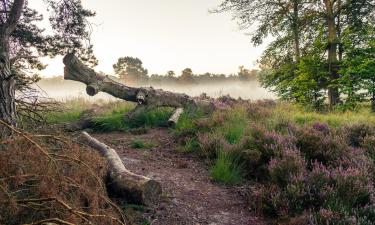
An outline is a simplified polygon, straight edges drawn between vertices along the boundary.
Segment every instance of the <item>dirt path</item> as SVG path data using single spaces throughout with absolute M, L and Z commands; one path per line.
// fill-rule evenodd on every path
M 161 182 L 165 194 L 164 199 L 154 211 L 148 215 L 153 225 L 241 225 L 264 224 L 261 220 L 251 215 L 236 188 L 227 187 L 211 182 L 209 177 L 208 166 L 200 159 L 193 156 L 176 151 L 176 144 L 167 130 L 161 129 L 152 129 L 146 134 L 134 136 L 134 135 L 121 133 L 99 134 L 93 135 L 98 139 L 116 149 L 123 160 L 127 168 L 135 172 L 155 179 Z M 132 148 L 132 141 L 134 138 L 153 143 L 152 147 L 141 149 Z

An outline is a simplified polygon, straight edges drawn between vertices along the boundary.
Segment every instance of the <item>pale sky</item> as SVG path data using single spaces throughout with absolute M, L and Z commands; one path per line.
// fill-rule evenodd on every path
M 169 70 L 173 70 L 178 74 L 186 67 L 191 67 L 194 73 L 203 73 L 208 72 L 229 74 L 237 72 L 240 65 L 245 65 L 246 68 L 254 68 L 257 61 L 265 47 L 253 47 L 250 41 L 250 37 L 245 35 L 245 31 L 240 31 L 235 21 L 232 22 L 230 14 L 212 14 L 207 11 L 220 4 L 220 0 L 81 0 L 86 8 L 96 11 L 97 15 L 90 21 L 94 23 L 91 41 L 94 46 L 94 52 L 99 61 L 99 65 L 94 69 L 110 74 L 114 74 L 112 66 L 119 57 L 128 56 L 138 57 L 143 61 L 144 67 L 148 69 L 150 74 L 155 73 L 164 74 Z M 45 60 L 50 66 L 41 73 L 47 76 L 62 75 L 63 71 L 62 59 L 59 57 L 53 60 Z M 44 6 L 43 0 L 29 0 L 30 7 L 41 10 Z

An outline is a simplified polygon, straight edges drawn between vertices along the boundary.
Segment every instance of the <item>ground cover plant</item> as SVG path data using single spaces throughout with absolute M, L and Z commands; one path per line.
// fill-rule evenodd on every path
M 240 101 L 235 104 L 215 111 L 212 115 L 190 116 L 187 112 L 175 129 L 176 138 L 183 134 L 189 134 L 188 138 L 180 138 L 181 144 L 210 161 L 212 166 L 210 170 L 213 181 L 234 185 L 242 184 L 246 186 L 246 194 L 251 209 L 259 214 L 267 217 L 279 224 L 373 224 L 375 220 L 374 158 L 375 130 L 374 120 L 375 116 L 368 112 L 368 106 L 363 106 L 356 111 L 346 112 L 341 111 L 325 113 L 310 111 L 288 103 L 269 101 L 250 102 Z
M 213 113 L 207 114 L 200 110 L 196 111 L 186 110 L 175 127 L 170 128 L 170 132 L 181 145 L 180 151 L 190 154 L 197 154 L 210 163 L 209 173 L 213 181 L 222 185 L 232 185 L 245 187 L 244 195 L 248 200 L 248 206 L 252 211 L 273 221 L 278 224 L 372 224 L 375 220 L 375 201 L 374 197 L 375 163 L 375 116 L 368 112 L 368 106 L 364 105 L 353 111 L 314 112 L 289 103 L 266 100 L 255 102 L 222 98 L 214 101 L 217 108 Z M 152 110 L 139 116 L 140 119 L 133 123 L 124 119 L 124 113 L 128 112 L 134 105 L 121 102 L 103 103 L 106 110 L 95 116 L 98 127 L 96 131 L 131 131 L 164 125 L 171 113 L 171 109 Z M 136 149 L 149 148 L 148 142 L 135 138 L 131 142 L 131 146 Z M 89 104 L 81 112 L 90 108 L 93 104 Z

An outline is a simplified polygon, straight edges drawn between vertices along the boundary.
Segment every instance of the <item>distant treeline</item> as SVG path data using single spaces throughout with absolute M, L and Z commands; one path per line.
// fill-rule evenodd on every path
M 118 59 L 117 63 L 113 65 L 114 71 L 121 81 L 130 84 L 145 84 L 149 83 L 154 84 L 189 84 L 213 82 L 218 82 L 239 80 L 244 81 L 257 80 L 258 70 L 247 70 L 244 66 L 240 66 L 237 74 L 229 74 L 231 75 L 221 74 L 208 73 L 200 74 L 194 74 L 192 68 L 186 68 L 179 74 L 172 70 L 168 71 L 164 74 L 153 74 L 149 75 L 148 70 L 143 67 L 142 62 L 139 58 L 137 58 L 126 56 L 128 57 L 122 57 Z
M 183 70 L 178 74 L 173 71 L 168 71 L 164 74 L 148 74 L 148 70 L 143 67 L 141 59 L 130 57 L 123 57 L 118 59 L 117 63 L 113 65 L 115 76 L 109 76 L 114 80 L 131 85 L 163 84 L 176 85 L 203 84 L 234 81 L 255 81 L 258 77 L 259 71 L 254 69 L 252 70 L 247 69 L 243 66 L 239 66 L 239 71 L 235 74 L 216 74 L 207 72 L 203 74 L 194 74 L 191 68 L 187 68 Z M 46 84 L 57 84 L 64 79 L 60 76 L 49 78 L 45 78 L 41 81 Z

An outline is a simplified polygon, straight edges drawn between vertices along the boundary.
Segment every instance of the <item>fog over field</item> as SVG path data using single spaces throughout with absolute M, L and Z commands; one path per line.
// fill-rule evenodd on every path
M 206 93 L 209 97 L 219 97 L 225 95 L 229 95 L 235 98 L 240 97 L 244 99 L 249 99 L 253 100 L 269 98 L 275 98 L 274 94 L 265 89 L 260 86 L 259 82 L 255 81 L 227 81 L 223 82 L 214 82 L 211 84 L 197 84 L 173 85 L 155 84 L 141 85 L 144 86 L 151 86 L 157 89 L 161 89 L 178 93 L 184 93 L 194 97 L 194 96 L 198 96 L 202 93 Z M 114 97 L 102 92 L 97 95 L 98 96 L 92 97 L 87 95 L 85 89 L 85 85 L 81 83 L 73 81 L 59 80 L 50 81 L 42 80 L 37 84 L 37 88 L 42 90 L 42 96 L 53 98 L 57 100 L 63 100 L 75 97 L 80 97 L 88 99 L 114 99 Z

